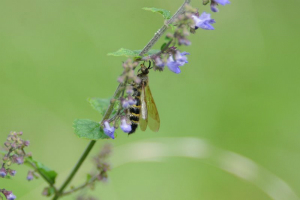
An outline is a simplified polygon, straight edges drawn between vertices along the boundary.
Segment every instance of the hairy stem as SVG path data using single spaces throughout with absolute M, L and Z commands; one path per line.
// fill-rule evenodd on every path
M 82 185 L 72 189 L 69 191 L 65 192 L 60 196 L 64 196 L 72 193 L 82 189 L 92 184 L 99 179 L 97 179 L 97 176 L 96 176 L 92 178 L 87 182 L 83 184 Z
M 154 36 L 143 49 L 139 55 L 142 56 L 147 53 L 163 34 L 171 23 L 173 23 L 178 16 L 184 13 L 185 8 L 186 4 L 189 4 L 191 0 L 185 0 L 185 1 L 173 16 L 167 21 L 164 24 L 155 34 Z M 64 190 L 70 182 L 82 164 L 93 147 L 96 142 L 97 141 L 94 140 L 90 141 L 87 147 L 84 152 L 67 178 L 61 187 L 55 195 L 53 199 L 53 200 L 57 200 L 59 197 L 63 195 Z M 100 124 L 102 124 L 104 120 L 107 120 L 110 116 L 112 112 L 114 107 L 115 101 L 120 94 L 124 85 L 124 83 L 120 83 L 116 90 L 113 98 L 104 116 Z
M 158 40 L 163 34 L 166 31 L 170 24 L 172 24 L 178 16 L 184 13 L 185 7 L 186 5 L 190 3 L 191 0 L 185 0 L 185 1 L 182 5 L 172 17 L 167 21 L 165 23 L 155 34 L 154 36 L 143 49 L 139 55 L 141 56 L 147 53 Z

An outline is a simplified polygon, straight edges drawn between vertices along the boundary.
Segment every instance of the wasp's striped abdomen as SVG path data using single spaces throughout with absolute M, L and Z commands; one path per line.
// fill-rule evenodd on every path
M 129 118 L 132 124 L 131 125 L 132 130 L 128 133 L 130 134 L 134 133 L 136 130 L 138 126 L 140 114 L 141 102 L 140 98 L 141 94 L 141 88 L 133 87 L 133 90 L 134 92 L 132 96 L 133 96 L 136 102 L 137 103 L 133 105 L 128 108 L 128 112 Z

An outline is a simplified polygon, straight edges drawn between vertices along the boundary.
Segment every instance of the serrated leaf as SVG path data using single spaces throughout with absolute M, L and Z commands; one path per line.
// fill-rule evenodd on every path
M 137 56 L 139 55 L 134 52 L 134 51 L 127 49 L 122 48 L 117 51 L 112 53 L 108 53 L 107 55 L 115 56 L 119 56 L 132 57 Z
M 83 138 L 94 140 L 102 139 L 106 139 L 110 138 L 106 135 L 105 134 L 101 128 L 100 130 L 100 124 L 91 120 L 87 119 L 76 119 L 75 121 L 74 119 L 73 128 L 75 129 L 75 133 L 78 137 Z
M 163 15 L 164 19 L 169 19 L 171 18 L 171 14 L 170 11 L 163 9 L 156 8 L 152 7 L 152 8 L 145 7 L 142 9 L 154 12 L 157 12 Z
M 33 163 L 34 163 L 34 164 L 37 168 L 39 172 L 42 176 L 46 177 L 48 181 L 50 181 L 51 184 L 54 184 L 55 183 L 55 179 L 57 175 L 57 173 L 53 170 L 50 169 L 46 166 L 39 162 L 35 160 L 31 157 L 26 157 L 26 161 Z
M 142 50 L 131 50 L 122 48 L 117 51 L 113 53 L 109 53 L 106 55 L 118 56 L 133 57 L 137 58 L 142 57 L 138 54 L 140 54 Z M 152 49 L 148 51 L 145 55 L 150 55 L 150 56 L 159 52 L 161 50 Z
M 102 117 L 105 113 L 105 112 L 107 109 L 110 103 L 110 99 L 93 98 L 88 98 L 88 101 L 94 109 L 100 113 L 101 113 Z
M 150 56 L 156 54 L 160 52 L 160 50 L 156 49 L 152 49 L 148 51 L 145 55 L 149 55 Z M 134 50 L 132 51 L 138 55 L 140 54 L 142 50 Z

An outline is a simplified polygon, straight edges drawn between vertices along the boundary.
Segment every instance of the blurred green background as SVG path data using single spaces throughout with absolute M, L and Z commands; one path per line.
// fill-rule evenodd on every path
M 178 75 L 166 70 L 162 73 L 150 72 L 150 86 L 161 117 L 161 130 L 157 133 L 139 131 L 129 137 L 119 130 L 117 139 L 108 141 L 114 145 L 114 153 L 111 160 L 114 168 L 109 174 L 109 183 L 97 185 L 93 195 L 106 200 L 152 199 L 163 200 L 179 200 L 183 199 L 200 200 L 263 200 L 276 199 L 281 200 L 300 199 L 300 118 L 299 37 L 300 29 L 299 10 L 300 2 L 295 0 L 288 1 L 231 0 L 231 5 L 219 6 L 220 12 L 211 14 L 216 21 L 214 31 L 197 30 L 197 34 L 191 36 L 192 45 L 181 49 L 190 52 L 189 63 L 182 68 L 182 73 Z M 59 173 L 57 184 L 61 184 L 87 145 L 89 140 L 79 139 L 73 132 L 72 123 L 75 118 L 87 118 L 99 121 L 100 115 L 90 107 L 86 99 L 90 97 L 110 98 L 117 86 L 116 80 L 122 70 L 121 64 L 124 58 L 106 56 L 108 52 L 113 52 L 121 47 L 141 50 L 163 23 L 162 16 L 140 9 L 144 7 L 155 7 L 169 9 L 173 14 L 183 1 L 179 0 L 113 1 L 94 0 L 80 1 L 63 0 L 57 1 L 27 0 L 23 1 L 0 1 L 0 141 L 4 142 L 7 135 L 12 130 L 23 131 L 23 138 L 31 141 L 29 149 L 37 159 Z M 20 200 L 45 199 L 40 194 L 46 185 L 41 179 L 30 182 L 26 181 L 27 168 L 16 166 L 17 174 L 13 181 L 0 178 L 0 187 L 13 191 Z M 91 170 L 91 159 L 107 141 L 98 141 L 89 158 L 72 183 L 78 186 L 85 178 L 85 173 Z M 138 158 L 137 152 L 146 152 L 145 156 L 152 153 L 157 162 L 145 162 Z M 209 6 L 204 7 L 200 1 L 193 0 L 192 5 L 201 11 L 210 11 Z M 164 156 L 158 163 L 157 156 Z M 75 195 L 63 199 L 75 199 Z

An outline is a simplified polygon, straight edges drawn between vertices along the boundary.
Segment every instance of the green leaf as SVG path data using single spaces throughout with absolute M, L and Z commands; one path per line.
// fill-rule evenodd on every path
M 152 49 L 148 51 L 149 52 L 144 55 L 149 55 L 150 56 L 156 54 L 160 52 L 160 50 L 156 49 Z M 140 54 L 142 50 L 134 50 L 133 52 L 137 54 L 138 56 Z
M 88 98 L 88 101 L 94 109 L 100 113 L 101 113 L 102 116 L 104 116 L 105 112 L 107 109 L 110 103 L 110 99 L 93 98 Z
M 92 177 L 90 174 L 87 174 L 87 175 L 86 179 L 87 177 L 86 182 L 89 182 Z
M 171 14 L 170 11 L 164 9 L 154 8 L 153 7 L 151 8 L 145 7 L 142 9 L 154 12 L 157 12 L 163 15 L 164 19 L 169 19 L 171 18 Z
M 78 137 L 83 138 L 94 140 L 101 139 L 106 139 L 110 138 L 106 135 L 105 134 L 101 128 L 100 130 L 100 124 L 91 120 L 87 119 L 76 119 L 75 121 L 74 119 L 73 128 L 75 129 L 75 133 Z
M 94 109 L 100 113 L 103 117 L 110 104 L 110 99 L 104 99 L 93 97 L 95 98 L 89 98 L 87 99 L 88 101 Z M 119 102 L 117 101 L 114 105 L 114 107 L 111 115 L 117 114 L 116 113 L 119 107 Z
M 209 0 L 203 0 L 203 5 L 207 5 L 209 2 Z
M 167 44 L 168 43 L 163 43 L 163 45 L 161 47 L 161 51 L 164 49 Z
M 46 166 L 39 162 L 35 160 L 31 157 L 26 157 L 26 161 L 32 163 L 36 166 L 40 174 L 45 178 L 52 184 L 56 183 L 55 182 L 55 179 L 57 175 L 57 173 L 53 170 L 50 169 Z
M 108 53 L 107 55 L 117 56 L 134 57 L 138 57 L 136 58 L 142 57 L 138 54 L 140 54 L 142 50 L 131 50 L 122 48 L 117 51 L 113 53 Z M 150 55 L 150 56 L 159 52 L 161 50 L 152 49 L 145 54 L 146 55 Z
M 134 52 L 134 51 L 127 49 L 122 48 L 118 50 L 118 51 L 111 53 L 106 54 L 109 55 L 114 56 L 118 56 L 133 57 L 137 56 L 139 55 Z
M 175 30 L 175 26 L 173 24 L 169 24 L 169 25 L 171 28 L 173 32 Z

